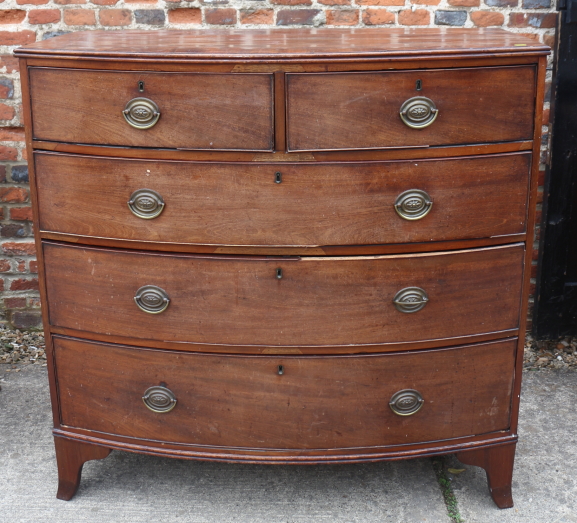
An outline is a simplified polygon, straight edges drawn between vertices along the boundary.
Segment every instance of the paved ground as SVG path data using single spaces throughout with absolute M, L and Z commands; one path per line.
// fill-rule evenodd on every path
M 399 462 L 360 465 L 295 467 L 214 464 L 144 456 L 114 451 L 106 460 L 86 463 L 78 495 L 70 502 L 56 500 L 56 470 L 50 430 L 51 426 L 46 369 L 30 365 L 17 374 L 0 368 L 0 523 L 111 523 L 232 522 L 263 523 L 382 522 L 387 523 L 450 522 L 430 460 L 424 459 Z M 515 508 L 499 512 L 490 499 L 483 470 L 450 462 L 448 466 L 467 469 L 454 477 L 452 482 L 460 513 L 466 522 L 486 523 L 517 522 L 553 523 L 577 522 L 577 372 L 540 371 L 525 373 L 520 436 L 514 480 Z

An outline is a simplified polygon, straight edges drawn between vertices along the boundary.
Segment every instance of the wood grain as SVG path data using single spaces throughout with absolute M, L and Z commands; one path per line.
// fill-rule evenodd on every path
M 143 439 L 193 444 L 275 449 L 328 449 L 380 446 L 440 440 L 507 429 L 509 422 L 515 340 L 421 353 L 399 353 L 386 355 L 329 357 L 273 357 L 190 354 L 129 348 L 57 337 L 55 343 L 63 425 Z M 176 395 L 177 405 L 170 413 L 154 413 L 146 408 L 141 398 L 147 388 L 162 384 Z M 406 417 L 395 415 L 388 404 L 392 394 L 405 389 L 417 389 L 425 401 L 421 411 Z M 278 365 L 283 365 L 284 374 L 278 375 Z
M 292 151 L 360 149 L 413 146 L 432 146 L 458 144 L 499 142 L 531 139 L 533 132 L 535 85 L 535 66 L 455 69 L 450 70 L 371 73 L 287 74 L 287 133 L 288 149 Z M 404 124 L 399 115 L 400 108 L 405 101 L 418 95 L 432 99 L 439 111 L 435 122 L 423 129 L 413 129 Z M 416 80 L 422 80 L 422 90 L 416 91 Z
M 520 245 L 456 252 L 414 255 L 338 258 L 261 258 L 154 254 L 79 247 L 45 243 L 44 248 L 51 325 L 91 332 L 170 341 L 284 346 L 372 344 L 423 340 L 470 335 L 518 327 L 524 247 Z M 155 285 L 165 290 L 172 302 L 162 314 L 144 314 L 134 303 L 135 292 L 144 285 Z M 421 287 L 427 292 L 430 302 L 420 312 L 409 314 L 399 312 L 392 302 L 397 292 L 407 287 Z M 283 279 L 277 279 L 277 267 L 283 270 Z
M 216 74 L 89 71 L 67 69 L 29 68 L 32 102 L 33 135 L 35 139 L 90 144 L 185 149 L 270 151 L 273 147 L 274 136 L 273 117 L 273 74 Z M 151 99 L 158 105 L 161 115 L 156 125 L 149 129 L 135 129 L 126 122 L 122 112 L 129 101 L 140 97 Z M 144 92 L 138 90 L 138 81 L 144 81 Z

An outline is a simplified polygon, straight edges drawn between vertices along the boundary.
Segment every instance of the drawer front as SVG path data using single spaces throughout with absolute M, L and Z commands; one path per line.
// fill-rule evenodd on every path
M 508 429 L 516 342 L 512 340 L 440 350 L 382 355 L 310 357 L 240 356 L 222 356 L 139 349 L 56 337 L 54 341 L 62 425 L 142 439 L 228 447 L 295 449 L 331 449 L 394 445 L 439 440 L 479 434 Z M 416 389 L 423 401 L 420 410 L 408 416 L 395 415 L 389 404 L 396 392 Z M 146 407 L 142 399 L 149 387 L 163 387 L 158 398 L 146 400 L 154 408 L 175 406 L 169 412 L 153 412 Z M 281 376 L 278 371 L 280 364 L 284 370 Z
M 214 74 L 93 71 L 41 68 L 29 68 L 33 127 L 33 138 L 43 140 L 104 145 L 220 150 L 271 150 L 273 145 L 273 123 L 272 76 L 267 74 Z M 151 100 L 157 105 L 160 117 L 152 127 L 145 129 L 135 128 L 128 123 L 123 113 L 130 101 L 139 98 Z M 135 102 L 134 111 L 142 108 Z M 139 82 L 143 82 L 143 91 L 139 90 Z
M 158 254 L 70 246 L 46 243 L 44 249 L 50 320 L 52 325 L 99 333 L 157 340 L 240 345 L 267 345 L 278 346 L 371 344 L 417 341 L 486 333 L 518 328 L 524 249 L 522 245 L 433 254 L 336 258 L 253 258 Z M 425 306 L 417 312 L 401 312 L 407 299 Z M 163 312 L 151 314 L 140 309 L 136 301 L 156 312 L 166 304 L 165 297 L 170 301 Z M 421 288 L 426 294 L 419 296 L 418 291 L 397 294 L 407 288 Z M 147 286 L 159 287 L 163 291 L 151 290 Z
M 444 160 L 377 162 L 345 164 L 230 164 L 110 159 L 35 153 L 35 162 L 39 201 L 41 230 L 89 236 L 158 242 L 223 245 L 306 246 L 382 244 L 480 238 L 525 232 L 530 153 Z M 127 201 L 148 197 L 144 189 L 156 191 L 161 199 L 151 213 L 131 212 Z M 416 214 L 402 208 L 407 191 L 425 191 L 416 197 L 432 201 L 430 209 L 425 205 Z M 398 203 L 401 214 L 394 207 Z
M 525 140 L 532 140 L 533 129 L 535 84 L 535 70 L 532 66 L 450 70 L 369 73 L 287 74 L 287 122 L 289 150 L 375 149 L 393 147 L 450 145 Z M 401 108 L 406 101 L 416 97 L 423 97 L 431 100 L 438 111 L 435 119 L 427 128 L 413 128 L 406 125 L 400 117 Z M 428 123 L 428 111 L 421 104 L 420 108 L 425 116 L 421 123 Z M 416 89 L 420 80 L 421 90 Z

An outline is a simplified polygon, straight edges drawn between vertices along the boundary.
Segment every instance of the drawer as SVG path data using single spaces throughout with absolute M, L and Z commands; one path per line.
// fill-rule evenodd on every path
M 249 150 L 270 151 L 273 146 L 273 101 L 272 74 L 223 74 L 90 71 L 33 67 L 29 69 L 33 131 L 33 139 L 89 144 L 124 146 L 222 150 Z M 136 101 L 129 107 L 128 102 L 138 99 L 150 100 L 156 104 L 160 117 L 152 127 L 144 129 L 131 126 L 125 118 L 123 110 L 129 111 L 128 118 L 140 125 L 150 124 L 146 118 L 154 112 L 148 102 Z M 139 82 L 143 82 L 141 92 Z
M 91 248 L 45 242 L 44 253 L 50 322 L 55 326 L 97 333 L 155 340 L 213 344 L 289 346 L 371 344 L 418 341 L 479 334 L 518 328 L 523 268 L 524 246 L 520 245 L 453 252 L 395 256 L 278 258 L 163 254 Z M 145 312 L 136 304 L 139 299 L 141 307 L 150 309 L 152 313 Z M 422 309 L 413 312 L 408 311 L 423 305 Z
M 35 164 L 41 230 L 94 237 L 204 245 L 289 246 L 364 245 L 466 239 L 524 233 L 526 226 L 526 208 L 531 153 L 452 159 L 330 164 L 312 164 L 210 163 L 111 159 L 36 153 Z M 416 212 L 409 206 L 411 201 L 418 203 Z M 138 206 L 141 200 L 153 206 Z M 134 201 L 132 213 L 127 201 Z
M 418 147 L 528 140 L 532 140 L 534 122 L 535 70 L 533 66 L 455 69 L 423 71 L 348 73 L 287 74 L 287 126 L 289 150 L 375 149 L 393 147 Z M 411 125 L 425 125 L 436 113 L 436 119 L 426 128 L 411 128 L 400 117 L 401 108 L 406 101 L 418 97 L 423 97 L 433 102 L 434 106 L 428 107 L 417 99 L 406 106 L 414 119 Z
M 355 356 L 297 357 L 212 355 L 141 349 L 56 337 L 54 341 L 61 421 L 64 426 L 143 439 L 211 446 L 292 449 L 329 449 L 394 445 L 441 440 L 504 430 L 509 428 L 516 339 L 442 350 Z M 420 411 L 406 416 L 395 414 L 389 404 L 397 392 L 415 390 L 420 396 L 402 393 L 407 401 L 392 404 L 409 412 L 422 401 Z M 174 408 L 167 412 L 153 412 L 146 407 L 142 399 L 150 387 L 159 387 L 157 397 L 152 390 L 148 401 L 152 408 Z M 284 370 L 279 376 L 279 364 Z

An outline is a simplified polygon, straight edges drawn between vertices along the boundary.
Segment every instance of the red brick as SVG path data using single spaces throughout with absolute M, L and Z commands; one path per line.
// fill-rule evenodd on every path
M 27 330 L 25 329 L 40 328 L 42 325 L 42 319 L 40 311 L 17 311 L 12 313 L 10 318 L 12 325 L 18 329 Z
M 359 20 L 359 10 L 326 10 L 326 25 L 343 26 L 353 26 L 358 24 Z
M 18 187 L 7 187 L 5 188 L 0 188 L 0 201 L 4 202 L 15 203 L 21 203 L 27 201 L 28 197 L 28 190 Z
M 550 46 L 548 47 L 554 48 L 555 46 L 555 34 L 549 34 L 551 35 L 545 34 L 543 36 L 542 34 L 543 42 L 544 44 Z
M 14 291 L 33 290 L 38 290 L 39 288 L 38 281 L 37 277 L 32 279 L 17 279 L 12 281 L 10 285 L 10 290 Z
M 357 0 L 356 3 L 358 5 L 384 6 L 405 6 L 405 0 Z M 363 19 L 365 18 L 363 13 Z
M 126 5 L 126 3 L 145 4 L 156 4 L 157 2 L 157 0 L 124 0 Z
M 270 0 L 272 4 L 285 5 L 312 5 L 312 1 L 310 0 Z
M 41 308 L 41 301 L 39 297 L 28 297 L 28 307 L 37 309 Z
M 470 13 L 470 17 L 472 21 L 478 27 L 499 26 L 504 23 L 504 16 L 501 12 L 483 11 L 478 11 Z
M 5 105 L 7 104 L 1 104 L 0 102 L 0 120 L 11 120 L 13 119 L 15 115 L 15 111 L 13 106 Z
M 556 28 L 557 13 L 511 13 L 509 20 L 509 27 L 523 27 L 546 28 Z
M 322 11 L 318 9 L 283 9 L 278 12 L 276 25 L 279 26 L 305 25 L 312 26 L 315 19 Z
M 240 10 L 240 24 L 261 24 L 270 25 L 274 23 L 274 11 L 271 9 L 259 9 L 255 10 Z
M 0 10 L 0 24 L 16 24 L 21 23 L 25 19 L 26 15 L 26 11 L 17 9 L 10 9 L 8 10 Z
M 90 0 L 91 3 L 96 5 L 105 6 L 109 6 L 114 5 L 118 3 L 118 0 Z
M 448 0 L 448 4 L 452 6 L 473 7 L 478 7 L 480 4 L 480 0 Z
M 0 128 L 0 141 L 13 141 L 24 142 L 25 138 L 24 127 L 6 127 L 4 128 Z
M 168 10 L 168 21 L 172 23 L 181 24 L 202 24 L 202 16 L 201 9 L 197 8 L 181 8 L 181 9 Z
M 4 183 L 6 180 L 6 165 L 0 165 L 0 183 Z M 0 208 L 0 211 L 2 211 L 2 216 L 3 214 L 3 208 Z M 0 218 L 0 219 L 4 219 L 2 218 L 4 217 Z
M 0 273 L 10 272 L 11 270 L 11 265 L 9 260 L 5 259 L 1 259 L 0 262 Z
M 37 273 L 38 271 L 38 264 L 37 260 L 31 260 L 29 263 L 29 272 L 32 273 Z
M 26 262 L 23 260 L 19 260 L 17 264 L 17 271 L 21 273 L 25 272 L 26 270 Z
M 413 4 L 424 5 L 438 5 L 440 2 L 440 0 L 411 0 L 412 5 Z
M 550 109 L 548 108 L 543 110 L 542 121 L 542 125 L 547 125 L 549 124 L 550 116 Z
M 58 22 L 61 18 L 61 14 L 60 10 L 56 9 L 36 9 L 34 10 L 30 10 L 28 14 L 28 20 L 30 24 L 45 24 Z
M 63 5 L 80 4 L 85 4 L 86 2 L 86 0 L 55 0 L 53 1 L 57 4 Z
M 399 24 L 404 25 L 410 26 L 419 25 L 428 25 L 430 22 L 430 15 L 429 11 L 422 9 L 416 9 L 415 11 L 409 10 L 403 10 L 399 12 L 398 18 Z
M 318 3 L 325 5 L 349 5 L 351 4 L 351 0 L 318 0 Z
M 4 209 L 2 208 L 0 208 L 0 220 L 3 220 L 4 218 Z
M 3 292 L 5 288 L 4 281 L 3 279 L 0 279 L 0 293 L 2 290 Z
M 105 26 L 123 26 L 131 24 L 132 11 L 125 9 L 110 9 L 108 10 L 100 10 L 99 15 L 100 23 Z
M 395 21 L 395 15 L 392 13 L 384 9 L 366 9 L 363 13 L 362 19 L 364 24 L 369 25 L 374 25 L 393 24 Z
M 6 73 L 13 73 L 19 71 L 19 64 L 18 59 L 12 56 L 8 55 L 0 55 L 0 70 L 6 67 Z
M 236 23 L 236 10 L 231 8 L 211 8 L 205 10 L 205 19 L 206 23 L 214 25 L 232 25 Z
M 10 208 L 10 219 L 16 221 L 33 221 L 32 207 L 19 207 L 17 208 Z
M 17 31 L 13 32 L 9 31 L 0 31 L 0 45 L 14 46 L 15 45 L 22 45 L 30 43 L 35 42 L 36 38 L 35 32 L 30 30 L 25 30 L 21 31 Z
M 4 304 L 5 308 L 10 309 L 25 308 L 26 306 L 26 301 L 27 301 L 25 297 L 12 297 L 10 298 L 5 298 L 4 300 Z
M 17 153 L 18 153 L 17 149 L 12 147 L 6 146 L 0 146 L 0 160 L 16 161 L 17 159 Z
M 35 255 L 36 252 L 34 243 L 14 242 L 7 242 L 2 245 L 2 247 L 4 254 L 19 256 L 31 255 Z
M 90 25 L 94 25 L 96 22 L 95 12 L 91 10 L 87 9 L 66 9 L 64 12 L 64 21 L 67 25 L 74 26 Z
M 21 152 L 21 160 L 26 161 L 27 159 L 27 150 L 26 148 L 22 148 L 20 152 Z
M 42 5 L 46 4 L 50 1 L 48 0 L 17 0 L 16 4 L 21 5 Z

